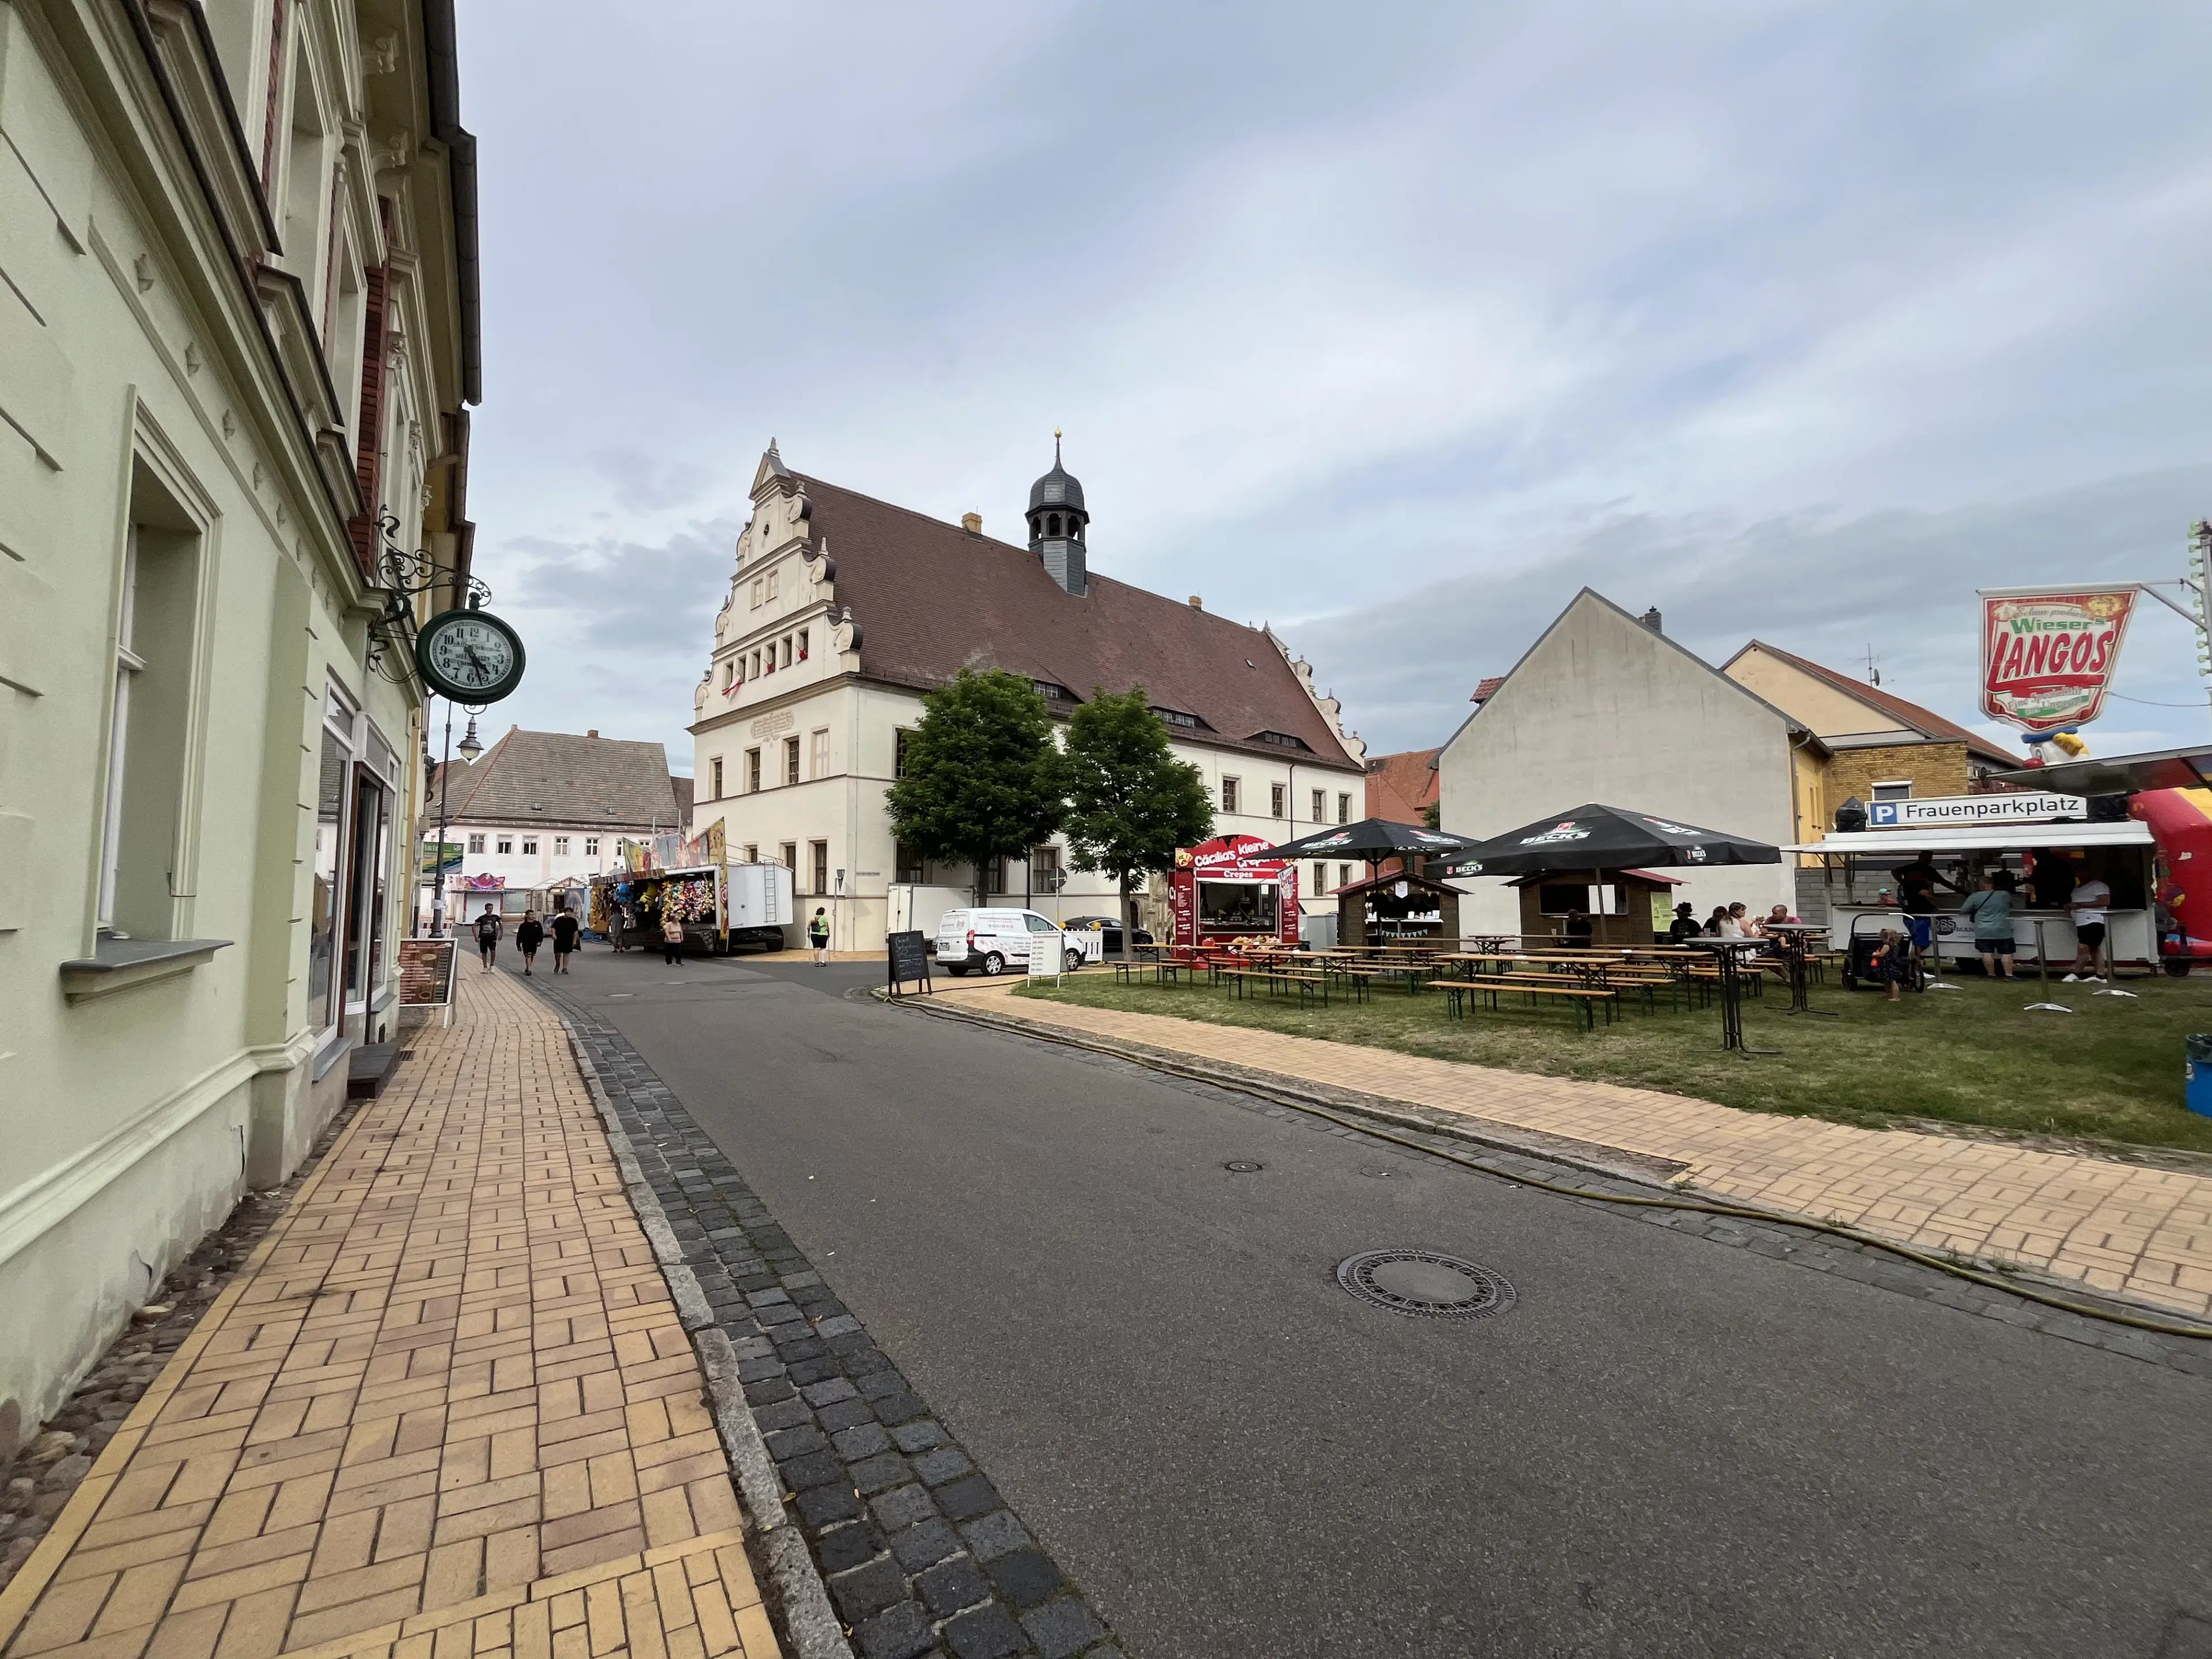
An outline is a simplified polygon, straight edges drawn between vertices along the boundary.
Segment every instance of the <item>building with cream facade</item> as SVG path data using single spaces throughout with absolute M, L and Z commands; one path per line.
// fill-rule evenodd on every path
M 449 604 L 468 564 L 467 409 L 478 397 L 473 140 L 459 126 L 451 0 L 11 0 L 0 11 L 0 1447 L 39 1423 L 169 1267 L 241 1194 L 291 1172 L 345 1096 L 349 1052 L 393 1033 L 396 950 L 409 907 L 423 745 L 409 646 L 417 621 Z M 386 546 L 438 561 L 446 577 L 433 591 L 400 595 L 381 586 Z
M 1217 832 L 1283 840 L 1363 814 L 1363 745 L 1341 730 L 1339 708 L 1272 634 L 1089 572 L 1087 510 L 1079 483 L 1056 464 L 1031 490 L 1026 549 L 983 536 L 978 514 L 953 525 L 790 471 L 772 443 L 756 473 L 753 516 L 737 541 L 737 567 L 695 702 L 694 831 L 722 823 L 730 857 L 788 863 L 803 916 L 828 908 L 838 948 L 881 948 L 894 884 L 972 887 L 969 868 L 927 861 L 896 843 L 884 798 L 900 766 L 902 733 L 920 721 L 922 695 L 968 667 L 1002 669 L 1030 678 L 1056 714 L 1066 715 L 1098 689 L 1121 693 L 1141 684 L 1168 726 L 1177 756 L 1200 768 L 1217 804 Z M 1115 915 L 1119 896 L 1104 877 L 1073 872 L 1067 848 L 1057 841 L 987 873 L 994 902 L 1029 903 L 1051 915 Z

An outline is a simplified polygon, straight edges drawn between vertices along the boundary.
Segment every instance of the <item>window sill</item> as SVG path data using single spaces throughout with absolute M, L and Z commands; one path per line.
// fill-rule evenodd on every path
M 157 940 L 107 939 L 100 939 L 92 957 L 63 962 L 59 969 L 64 994 L 70 1002 L 83 1001 L 186 973 L 211 960 L 216 951 L 233 943 L 223 939 Z

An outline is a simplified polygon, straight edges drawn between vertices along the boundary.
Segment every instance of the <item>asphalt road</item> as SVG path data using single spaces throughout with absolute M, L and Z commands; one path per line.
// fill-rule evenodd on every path
M 1667 1231 L 1425 1158 L 1279 1121 L 1129 1066 L 844 998 L 879 969 L 706 962 L 683 967 L 590 951 L 566 988 L 606 1015 L 659 1072 L 1137 1656 L 2212 1656 L 2212 1383 Z M 1480 1323 L 1421 1322 L 1359 1304 L 1334 1285 L 1334 1264 L 1361 1249 L 1435 1249 L 1496 1268 L 1520 1293 L 1512 1312 Z

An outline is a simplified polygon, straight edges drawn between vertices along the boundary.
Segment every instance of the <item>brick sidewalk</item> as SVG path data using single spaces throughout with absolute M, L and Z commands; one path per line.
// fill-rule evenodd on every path
M 0 1651 L 85 1659 L 773 1659 L 778 1651 L 742 1547 L 741 1517 L 697 1364 L 556 1018 L 513 980 L 465 972 L 453 1028 L 425 1027 L 387 1094 L 363 1109 L 134 1410 L 0 1603 Z
M 2201 1319 L 2212 1315 L 2212 1179 L 2173 1170 L 1932 1133 L 1867 1128 L 1752 1112 L 1658 1091 L 1538 1076 L 1176 1017 L 1133 1013 L 1023 998 L 1003 983 L 939 990 L 938 995 L 979 1003 L 995 1014 L 1127 1041 L 1687 1164 L 1682 1182 L 1698 1192 L 1784 1213 L 1846 1223 L 1874 1235 L 1930 1249 L 2006 1263 Z

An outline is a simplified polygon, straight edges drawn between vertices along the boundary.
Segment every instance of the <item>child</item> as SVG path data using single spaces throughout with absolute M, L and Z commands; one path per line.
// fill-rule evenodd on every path
M 1911 948 L 1896 929 L 1885 928 L 1870 964 L 1875 977 L 1887 984 L 1887 1000 L 1893 1003 L 1901 1001 L 1901 987 L 1911 971 L 1912 957 Z

